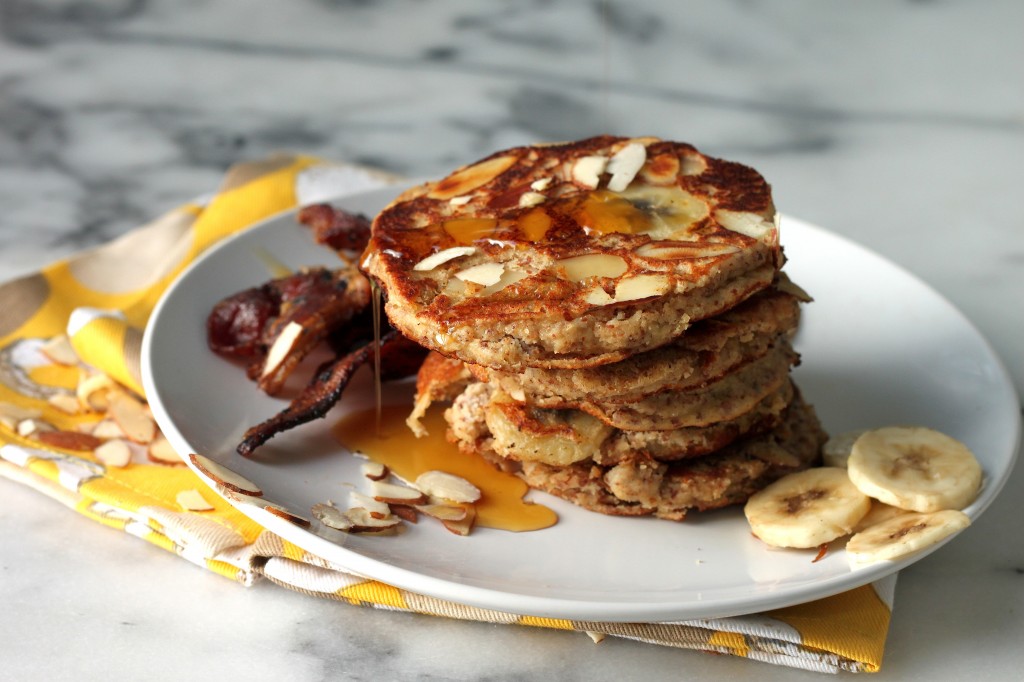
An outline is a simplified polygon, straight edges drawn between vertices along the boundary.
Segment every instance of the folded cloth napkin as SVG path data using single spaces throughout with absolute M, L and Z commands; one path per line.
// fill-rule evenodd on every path
M 143 398 L 139 367 L 141 332 L 159 296 L 189 262 L 219 240 L 286 209 L 387 185 L 399 179 L 368 169 L 307 158 L 281 156 L 231 168 L 216 195 L 181 207 L 115 241 L 0 286 L 0 474 L 31 487 L 97 521 L 139 537 L 246 586 L 261 578 L 306 594 L 360 605 L 479 621 L 582 631 L 597 641 L 608 635 L 662 645 L 738 656 L 820 672 L 879 671 L 890 617 L 895 576 L 823 600 L 748 616 L 663 623 L 580 622 L 490 611 L 416 594 L 349 573 L 258 526 L 207 487 L 172 454 L 131 443 L 128 452 L 96 452 L 102 406 L 76 410 L 94 394 L 82 390 L 84 375 L 100 388 L 111 379 Z M 182 491 L 197 491 L 212 509 L 200 511 L 178 501 Z

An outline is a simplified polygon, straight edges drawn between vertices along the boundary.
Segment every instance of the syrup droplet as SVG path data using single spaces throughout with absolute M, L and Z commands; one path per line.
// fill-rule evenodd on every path
M 364 454 L 372 460 L 382 463 L 404 481 L 413 481 L 424 471 L 439 470 L 467 479 L 481 490 L 482 498 L 477 504 L 477 525 L 509 531 L 538 530 L 552 526 L 558 520 L 555 512 L 545 506 L 524 501 L 523 497 L 528 491 L 527 485 L 516 476 L 499 471 L 481 457 L 463 453 L 446 440 L 442 406 L 429 409 L 423 421 L 430 434 L 419 439 L 407 428 L 405 420 L 410 408 L 406 405 L 383 406 L 381 425 L 376 434 L 365 427 L 370 410 L 357 411 L 344 417 L 333 429 L 336 439 L 348 449 Z

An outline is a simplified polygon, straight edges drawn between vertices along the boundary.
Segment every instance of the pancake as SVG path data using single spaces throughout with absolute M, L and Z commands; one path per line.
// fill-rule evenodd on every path
M 489 384 L 472 383 L 455 399 L 453 408 L 447 416 L 450 429 L 460 433 L 469 428 L 473 435 L 459 438 L 473 440 L 485 433 L 496 453 L 511 461 L 531 461 L 560 466 L 586 461 L 608 466 L 638 456 L 665 463 L 702 456 L 720 449 L 741 438 L 766 431 L 778 425 L 783 414 L 795 395 L 795 387 L 788 381 L 782 388 L 766 397 L 751 410 L 735 419 L 723 421 L 704 427 L 693 427 L 662 431 L 625 431 L 609 427 L 590 415 L 575 410 L 546 410 L 520 405 L 504 397 Z
M 391 323 L 407 337 L 427 347 L 470 363 L 515 372 L 529 367 L 574 368 L 600 366 L 671 343 L 697 321 L 718 315 L 772 284 L 782 261 L 770 188 L 756 170 L 704 155 L 689 145 L 650 138 L 633 139 L 604 136 L 572 143 L 516 148 L 494 154 L 443 179 L 407 190 L 377 216 L 362 267 L 378 282 L 387 299 L 385 309 Z
M 585 401 L 616 405 L 636 402 L 656 393 L 696 389 L 718 381 L 745 364 L 762 357 L 794 334 L 799 318 L 799 302 L 806 297 L 773 286 L 717 317 L 697 323 L 671 344 L 612 363 L 591 368 L 569 369 L 528 368 L 521 372 L 509 372 L 471 364 L 469 369 L 477 379 L 493 383 L 516 400 L 545 407 L 557 407 Z
M 570 401 L 556 397 L 545 403 L 522 403 L 503 393 L 503 401 L 513 409 L 528 409 L 536 407 L 552 410 L 580 410 L 615 428 L 632 431 L 676 429 L 686 427 L 700 427 L 737 418 L 750 410 L 765 397 L 781 388 L 788 380 L 790 366 L 799 358 L 787 342 L 783 342 L 762 356 L 709 385 L 685 391 L 663 391 L 631 403 L 607 403 L 591 400 Z
M 463 452 L 479 454 L 504 470 L 516 473 L 531 487 L 558 496 L 582 507 L 605 514 L 635 516 L 651 515 L 672 520 L 683 520 L 690 510 L 705 510 L 743 503 L 752 494 L 783 475 L 810 467 L 820 460 L 820 448 L 826 437 L 812 408 L 797 394 L 781 416 L 780 423 L 772 429 L 733 443 L 709 455 L 670 463 L 657 462 L 640 453 L 605 466 L 586 460 L 564 465 L 554 465 L 536 461 L 518 461 L 501 456 L 494 447 L 495 440 L 489 430 L 485 414 L 488 401 L 484 384 L 475 384 L 459 397 L 445 415 L 450 425 L 449 437 Z

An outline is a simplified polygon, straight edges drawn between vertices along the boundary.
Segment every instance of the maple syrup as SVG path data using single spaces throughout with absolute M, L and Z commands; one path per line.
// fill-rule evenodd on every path
M 482 492 L 481 500 L 476 503 L 477 525 L 496 529 L 520 532 L 547 528 L 557 522 L 557 514 L 547 507 L 525 501 L 523 497 L 528 491 L 528 486 L 516 476 L 499 471 L 481 457 L 463 453 L 445 439 L 446 425 L 443 418 L 443 407 L 432 407 L 422 421 L 430 434 L 418 439 L 404 423 L 410 409 L 409 405 L 386 405 L 381 410 L 381 422 L 376 432 L 366 428 L 370 410 L 357 411 L 346 416 L 332 428 L 336 439 L 350 451 L 362 453 L 372 460 L 386 465 L 395 475 L 406 481 L 413 481 L 424 471 L 439 470 L 462 477 L 476 485 Z
M 489 237 L 498 229 L 498 220 L 491 218 L 457 218 L 448 220 L 442 223 L 443 230 L 460 245 L 469 245 L 477 240 Z
M 372 349 L 374 358 L 373 370 L 375 406 L 375 429 L 379 435 L 381 427 L 382 405 L 381 340 L 381 291 L 376 281 L 371 280 L 372 323 L 374 336 Z

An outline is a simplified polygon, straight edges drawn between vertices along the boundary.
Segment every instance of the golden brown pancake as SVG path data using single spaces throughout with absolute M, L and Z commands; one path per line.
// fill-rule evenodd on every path
M 594 367 L 670 343 L 696 321 L 717 315 L 770 285 L 782 263 L 770 187 L 758 173 L 746 166 L 705 156 L 689 145 L 650 138 L 629 139 L 604 136 L 572 143 L 509 149 L 462 168 L 444 179 L 407 190 L 377 216 L 363 266 L 385 291 L 388 318 L 403 334 L 429 348 L 471 363 L 511 371 L 531 367 L 558 368 Z

